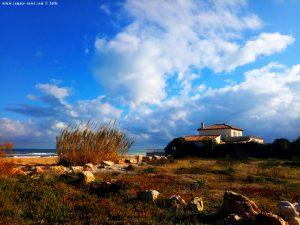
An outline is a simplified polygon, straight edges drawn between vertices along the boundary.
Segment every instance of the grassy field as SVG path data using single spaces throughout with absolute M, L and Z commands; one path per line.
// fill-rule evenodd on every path
M 166 163 L 143 164 L 126 173 L 110 172 L 96 174 L 96 184 L 90 185 L 81 185 L 76 182 L 76 177 L 64 177 L 48 173 L 43 173 L 40 179 L 33 179 L 29 176 L 21 176 L 13 177 L 3 174 L 0 179 L 0 224 L 141 224 L 226 224 L 227 218 L 220 211 L 224 190 L 231 190 L 245 195 L 256 202 L 263 211 L 271 212 L 278 214 L 277 204 L 278 200 L 287 200 L 293 202 L 300 201 L 300 163 L 295 161 L 265 160 L 232 161 L 228 159 L 218 160 L 209 160 L 189 158 Z M 171 210 L 165 204 L 167 199 L 173 194 L 178 194 L 188 202 L 195 196 L 203 197 L 205 210 L 201 213 L 196 214 L 185 210 Z M 136 191 L 154 189 L 160 192 L 158 200 L 150 203 L 141 201 L 136 198 Z M 93 188 L 104 181 L 109 181 L 116 178 L 119 185 L 117 189 L 111 192 Z

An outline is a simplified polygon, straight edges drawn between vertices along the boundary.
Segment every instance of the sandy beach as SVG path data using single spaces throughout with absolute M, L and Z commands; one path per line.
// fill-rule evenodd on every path
M 0 162 L 12 162 L 19 165 L 48 165 L 57 164 L 58 160 L 58 157 L 56 156 L 52 157 L 30 157 L 6 158 L 2 158 L 1 157 Z

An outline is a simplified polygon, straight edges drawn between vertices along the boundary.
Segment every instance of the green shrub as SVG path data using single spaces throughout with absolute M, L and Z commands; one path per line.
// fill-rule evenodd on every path
M 62 130 L 60 134 L 56 139 L 56 147 L 59 158 L 61 163 L 71 165 L 82 165 L 86 163 L 92 163 L 97 164 L 104 160 L 116 160 L 120 156 L 125 155 L 127 151 L 131 146 L 133 144 L 133 140 L 129 137 L 123 131 L 118 128 L 115 122 L 112 122 L 102 125 L 97 129 L 94 123 L 89 123 L 73 127 L 70 126 Z

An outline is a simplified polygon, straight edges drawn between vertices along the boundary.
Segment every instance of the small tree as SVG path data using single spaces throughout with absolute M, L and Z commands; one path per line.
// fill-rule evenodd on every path
M 69 127 L 63 129 L 60 134 L 56 139 L 56 149 L 61 163 L 72 165 L 81 165 L 87 163 L 99 163 L 103 160 L 116 160 L 120 156 L 125 155 L 133 143 L 133 139 L 127 136 L 126 133 L 121 130 L 117 127 L 116 122 L 112 122 L 99 126 L 99 128 L 93 123 L 89 123 L 81 125 L 74 127 L 69 126 Z
M 0 144 L 0 155 L 1 157 L 5 157 L 6 155 L 6 151 L 9 150 L 13 149 L 14 145 L 13 143 L 9 141 L 6 141 Z

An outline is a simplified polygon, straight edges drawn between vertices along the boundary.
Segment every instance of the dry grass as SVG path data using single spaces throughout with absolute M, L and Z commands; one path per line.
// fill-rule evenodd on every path
M 96 124 L 90 123 L 74 127 L 68 127 L 62 130 L 61 134 L 57 137 L 56 144 L 56 148 L 61 162 L 67 162 L 67 164 L 76 165 L 84 164 L 91 162 L 95 164 L 99 163 L 103 160 L 115 160 L 119 157 L 125 155 L 127 151 L 131 146 L 133 144 L 133 140 L 130 138 L 122 131 L 118 128 L 115 122 L 111 122 L 96 128 Z
M 44 224 L 216 224 L 223 225 L 228 224 L 225 215 L 218 214 L 221 207 L 224 191 L 231 190 L 244 195 L 255 201 L 261 210 L 278 214 L 277 204 L 279 200 L 286 200 L 292 202 L 300 202 L 300 175 L 299 164 L 291 161 L 277 160 L 254 160 L 246 162 L 225 160 L 214 160 L 189 158 L 157 165 L 150 165 L 146 164 L 136 165 L 134 171 L 118 172 L 99 172 L 95 174 L 96 182 L 90 186 L 81 186 L 68 179 L 45 173 L 39 180 L 32 180 L 30 176 L 0 177 L 0 202 L 4 204 L 0 210 L 0 224 L 40 224 L 42 220 Z M 173 194 L 179 194 L 187 203 L 194 197 L 198 196 L 203 198 L 205 211 L 199 214 L 191 214 L 187 211 L 176 211 L 168 209 L 165 204 L 166 200 Z M 139 201 L 136 197 L 136 191 L 154 189 L 160 192 L 158 200 L 150 203 Z M 110 181 L 115 178 L 118 182 L 117 191 L 107 192 L 100 188 L 103 181 Z

